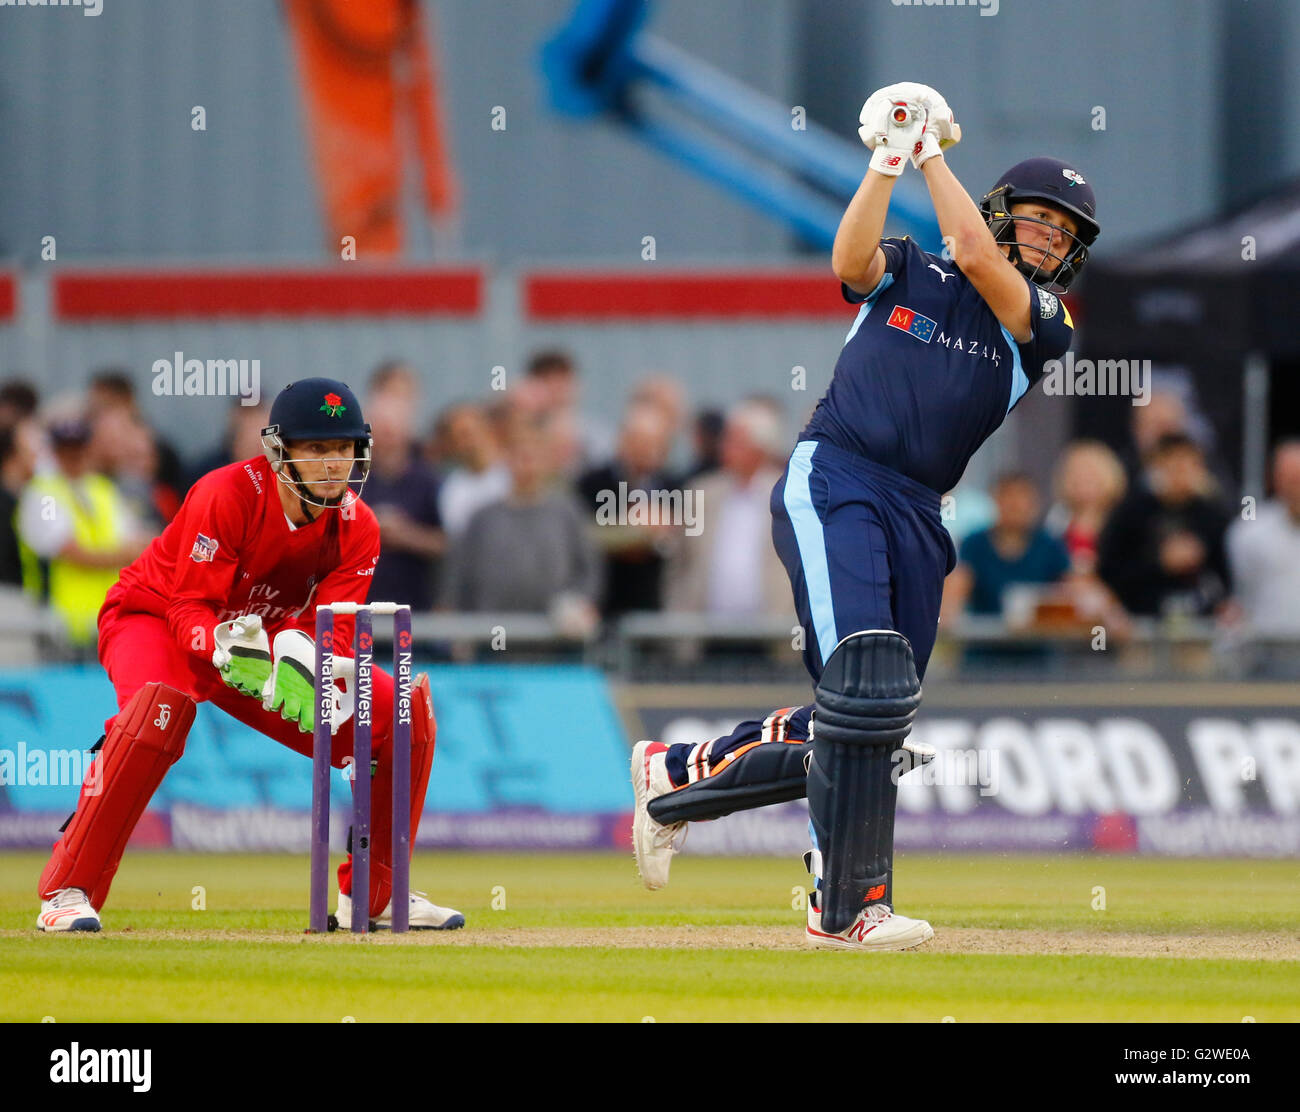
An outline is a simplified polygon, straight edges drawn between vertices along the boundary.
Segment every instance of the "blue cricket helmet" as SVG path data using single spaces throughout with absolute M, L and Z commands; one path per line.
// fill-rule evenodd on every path
M 320 377 L 305 379 L 289 384 L 275 398 L 270 412 L 269 423 L 283 440 L 322 439 L 341 439 L 366 440 L 370 434 L 370 429 L 363 419 L 360 403 L 347 384 L 337 380 Z
M 997 242 L 1010 245 L 1010 261 L 1032 281 L 1066 291 L 1086 261 L 1089 248 L 1100 234 L 1100 227 L 1096 219 L 1096 202 L 1093 190 L 1080 171 L 1068 163 L 1050 157 L 1036 157 L 1021 162 L 1006 171 L 981 201 L 980 208 Z M 1063 255 L 1051 251 L 1036 267 L 1022 259 L 1010 209 L 1013 204 L 1032 201 L 1045 202 L 1071 215 L 1077 223 L 1077 235 L 1057 230 L 1071 241 Z M 1054 271 L 1043 270 L 1048 257 L 1058 261 Z M 1034 218 L 1016 217 L 1026 221 Z
M 262 431 L 263 449 L 273 472 L 283 481 L 291 483 L 300 499 L 312 505 L 332 508 L 341 504 L 343 499 L 321 501 L 314 499 L 301 481 L 293 460 L 287 453 L 286 443 L 293 441 L 351 439 L 354 444 L 353 465 L 355 478 L 349 478 L 349 488 L 356 482 L 354 493 L 358 497 L 370 470 L 372 440 L 370 426 L 364 421 L 359 400 L 348 385 L 338 380 L 317 377 L 292 382 L 279 393 L 272 404 L 268 425 Z

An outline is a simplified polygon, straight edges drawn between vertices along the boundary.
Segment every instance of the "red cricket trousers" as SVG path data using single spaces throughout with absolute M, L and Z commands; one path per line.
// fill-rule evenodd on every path
M 196 703 L 208 701 L 260 733 L 310 758 L 313 736 L 261 706 L 261 702 L 223 684 L 216 669 L 181 649 L 174 641 L 161 617 L 138 612 L 124 613 L 113 603 L 100 612 L 98 654 L 114 687 L 119 711 L 148 683 L 164 683 L 192 697 Z M 110 764 L 107 743 L 98 760 L 110 771 L 90 771 L 82 788 L 74 823 L 79 823 L 75 854 L 65 847 L 65 837 L 58 841 L 39 883 L 42 898 L 65 886 L 85 889 L 97 909 L 103 904 L 120 860 L 120 849 L 129 834 L 116 817 L 110 825 L 95 822 L 97 815 L 134 814 L 128 824 L 133 828 L 162 779 L 168 764 L 181 756 L 184 743 L 164 762 L 115 753 Z M 391 898 L 391 825 L 393 677 L 377 667 L 373 670 L 372 757 L 376 769 L 372 778 L 370 915 L 379 916 Z M 431 767 L 432 741 L 418 725 L 413 731 L 411 843 L 413 847 Z M 331 764 L 341 769 L 352 753 L 353 731 L 350 718 L 332 738 Z M 351 896 L 351 855 L 338 869 L 339 891 Z M 112 740 L 116 714 L 105 722 L 105 732 Z M 130 745 L 132 740 L 119 734 L 115 744 Z

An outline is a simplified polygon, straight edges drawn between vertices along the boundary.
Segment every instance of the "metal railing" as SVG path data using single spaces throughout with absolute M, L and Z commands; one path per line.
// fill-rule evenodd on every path
M 807 675 L 802 662 L 803 634 L 792 616 L 743 618 L 672 612 L 631 612 L 589 631 L 573 632 L 541 613 L 423 613 L 413 615 L 413 636 L 422 657 L 452 661 L 570 661 L 600 668 L 622 679 L 692 680 L 791 679 Z M 1300 637 L 1255 636 L 1199 618 L 1130 619 L 1122 630 L 1083 625 L 1011 628 L 998 617 L 966 617 L 941 627 L 930 665 L 930 676 L 1040 675 L 1068 679 L 1283 679 L 1300 678 Z M 63 639 L 55 615 L 3 592 L 0 596 L 0 667 L 15 667 L 76 657 Z

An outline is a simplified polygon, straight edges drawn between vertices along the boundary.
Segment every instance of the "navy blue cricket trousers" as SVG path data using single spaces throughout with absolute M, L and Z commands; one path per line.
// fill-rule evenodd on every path
M 911 644 L 919 677 L 923 677 L 936 637 L 944 579 L 956 564 L 956 551 L 940 516 L 940 494 L 886 467 L 822 441 L 800 441 L 792 454 L 786 471 L 771 493 L 772 538 L 791 581 L 797 613 L 804 632 L 803 660 L 815 684 L 825 663 L 842 637 L 861 630 L 890 629 L 905 635 Z M 806 740 L 813 705 L 809 704 L 741 723 L 731 734 L 699 745 L 672 746 L 668 755 L 668 770 L 676 784 L 693 783 L 743 748 L 759 742 Z

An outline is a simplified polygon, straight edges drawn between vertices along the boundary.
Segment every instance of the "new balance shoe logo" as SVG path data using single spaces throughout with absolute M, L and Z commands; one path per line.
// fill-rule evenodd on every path
M 872 923 L 868 925 L 866 920 L 859 919 L 850 927 L 846 933 L 847 937 L 854 938 L 860 941 L 865 941 L 867 935 L 877 927 L 880 923 Z

